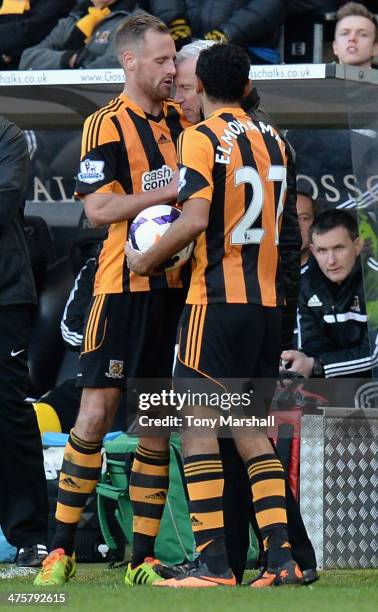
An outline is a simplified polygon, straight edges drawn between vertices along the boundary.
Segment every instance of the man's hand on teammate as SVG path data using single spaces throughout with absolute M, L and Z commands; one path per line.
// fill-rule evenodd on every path
M 145 254 L 140 253 L 134 249 L 126 242 L 125 251 L 127 259 L 127 262 L 129 269 L 139 276 L 149 276 L 160 275 L 161 271 L 149 266 Z

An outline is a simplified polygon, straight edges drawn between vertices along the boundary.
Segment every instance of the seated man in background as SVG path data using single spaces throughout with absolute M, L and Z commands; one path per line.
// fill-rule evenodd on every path
M 308 262 L 311 254 L 310 247 L 310 243 L 309 230 L 315 218 L 315 203 L 309 194 L 306 183 L 299 180 L 297 187 L 297 199 L 296 203 L 298 219 L 302 242 L 301 248 L 300 272 L 302 276 L 308 269 Z M 300 348 L 300 336 L 298 326 L 298 316 L 297 319 L 297 324 L 294 330 L 293 343 L 289 348 Z
M 308 269 L 308 262 L 310 255 L 310 245 L 309 230 L 315 218 L 315 204 L 304 184 L 297 185 L 297 199 L 296 203 L 298 219 L 302 242 L 301 247 L 301 275 Z
M 119 68 L 119 63 L 113 45 L 113 39 L 117 25 L 138 8 L 138 3 L 134 0 L 85 0 L 78 3 L 69 15 L 60 21 L 47 37 L 34 47 L 26 49 L 20 60 L 20 68 L 24 70 L 29 69 L 36 69 Z
M 170 31 L 178 49 L 185 43 L 189 43 L 191 38 L 213 40 L 217 42 L 224 42 L 228 41 L 245 48 L 253 64 L 272 64 L 279 63 L 278 46 L 279 29 L 285 20 L 289 3 L 284 0 L 221 0 L 215 3 L 209 0 L 198 2 L 191 0 L 171 0 L 168 7 L 166 0 L 150 0 L 150 12 L 157 15 L 170 25 Z
M 375 17 L 364 5 L 354 2 L 349 2 L 341 7 L 337 13 L 337 20 L 333 45 L 333 52 L 337 57 L 340 64 L 351 65 L 366 69 L 372 68 L 372 61 L 374 57 L 378 52 L 378 25 Z
M 321 206 L 329 206 L 355 208 L 360 189 L 363 193 L 363 198 L 369 198 L 370 194 L 360 180 L 356 182 L 353 178 L 356 174 L 359 180 L 358 166 L 371 147 L 374 141 L 364 130 L 348 129 L 311 129 L 306 127 L 306 129 L 289 129 L 287 136 L 297 154 L 297 173 L 307 177 Z M 337 14 L 337 21 L 333 46 L 333 50 L 340 64 L 355 66 L 362 69 L 371 69 L 373 57 L 378 53 L 377 24 L 374 16 L 362 3 L 348 2 L 341 7 Z M 321 153 L 327 149 L 327 156 Z M 363 103 L 361 97 L 359 104 Z
M 2 0 L 0 10 L 0 70 L 17 70 L 20 57 L 23 50 L 40 42 L 50 31 L 61 17 L 66 16 L 74 4 L 74 0 L 34 0 Z
M 371 369 L 377 357 L 377 348 L 372 355 L 369 343 L 366 311 L 361 266 L 359 257 L 363 244 L 359 237 L 357 223 L 354 217 L 345 211 L 335 209 L 324 211 L 317 216 L 310 229 L 310 248 L 313 255 L 306 273 L 302 275 L 299 302 L 299 329 L 302 351 L 292 350 L 283 351 L 281 357 L 289 371 L 296 372 L 307 378 L 312 377 L 367 377 L 371 375 Z

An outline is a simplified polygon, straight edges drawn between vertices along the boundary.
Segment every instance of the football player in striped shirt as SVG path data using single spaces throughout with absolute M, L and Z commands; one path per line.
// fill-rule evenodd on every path
M 244 51 L 232 45 L 215 45 L 200 54 L 196 68 L 205 118 L 203 122 L 186 130 L 179 140 L 178 153 L 180 168 L 179 200 L 183 205 L 183 213 L 156 245 L 142 255 L 126 248 L 130 268 L 140 275 L 152 275 L 159 265 L 191 241 L 196 240 L 189 292 L 179 326 L 179 346 L 174 378 L 179 387 L 180 380 L 207 381 L 207 389 L 243 392 L 243 385 L 237 381 L 277 377 L 281 345 L 280 308 L 283 302 L 279 247 L 280 238 L 287 229 L 287 219 L 296 212 L 285 206 L 287 161 L 284 143 L 272 126 L 252 121 L 239 105 L 249 90 L 249 60 Z M 184 433 L 185 468 L 193 530 L 200 555 L 198 565 L 183 576 L 155 583 L 161 586 L 187 587 L 232 586 L 236 581 L 229 567 L 225 545 L 222 502 L 223 490 L 223 471 L 216 428 L 207 431 L 206 436 L 193 435 L 193 430 Z M 256 427 L 251 438 L 234 431 L 235 442 L 249 476 L 257 521 L 268 556 L 268 568 L 261 578 L 251 584 L 254 588 L 283 584 L 303 584 L 302 573 L 292 557 L 288 539 L 284 470 L 264 431 Z M 214 415 L 214 410 L 200 406 L 193 409 L 200 418 Z M 254 412 L 263 415 L 264 382 Z M 231 388 L 225 387 L 224 378 L 232 379 Z

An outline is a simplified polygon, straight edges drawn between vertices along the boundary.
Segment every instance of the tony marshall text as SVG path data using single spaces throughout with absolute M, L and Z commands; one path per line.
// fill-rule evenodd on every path
M 269 416 L 266 418 L 258 418 L 254 416 L 250 417 L 237 418 L 230 415 L 219 415 L 219 417 L 210 418 L 200 417 L 194 417 L 193 415 L 177 416 L 166 416 L 162 418 L 152 418 L 145 415 L 139 416 L 139 425 L 143 427 L 190 427 L 217 428 L 226 426 L 231 427 L 274 427 L 275 416 Z

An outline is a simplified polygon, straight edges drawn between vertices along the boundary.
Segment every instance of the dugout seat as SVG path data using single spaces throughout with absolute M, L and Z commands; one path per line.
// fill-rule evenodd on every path
M 27 201 L 25 207 L 25 214 L 28 216 L 37 216 L 42 218 L 46 223 L 53 241 L 55 257 L 59 259 L 71 252 L 72 240 L 76 235 L 82 214 L 83 210 L 83 206 L 81 202 L 68 200 L 40 202 Z
M 67 298 L 74 282 L 74 276 L 70 256 L 65 256 L 48 268 L 43 288 L 40 292 L 38 308 L 34 320 L 29 349 L 29 389 L 28 396 L 38 398 L 45 393 L 55 385 L 64 356 L 65 348 L 60 331 L 60 323 Z
M 24 231 L 29 251 L 36 288 L 38 295 L 44 285 L 47 269 L 56 259 L 54 242 L 49 228 L 46 222 L 41 216 L 29 215 L 25 215 L 24 220 Z
M 88 258 L 96 256 L 100 243 L 106 235 L 106 228 L 92 228 L 80 206 L 74 213 L 80 212 L 79 220 L 75 215 L 70 221 L 69 210 L 61 213 L 62 227 L 67 233 L 66 242 L 64 246 L 65 254 L 47 267 L 42 284 L 38 292 L 39 302 L 33 326 L 29 350 L 29 385 L 28 396 L 39 399 L 43 394 L 69 379 L 75 379 L 78 365 L 78 353 L 67 349 L 62 339 L 60 325 L 64 309 L 78 272 Z M 56 245 L 52 240 L 49 230 L 51 226 L 41 219 L 44 229 L 44 233 L 38 223 L 38 230 L 41 241 L 46 240 L 45 249 L 52 254 Z M 47 244 L 48 235 L 52 244 Z M 60 203 L 64 208 L 68 203 Z
M 281 44 L 281 55 L 283 63 L 322 63 L 324 60 L 324 42 L 333 40 L 336 18 L 336 12 L 327 12 L 314 15 L 301 15 L 287 20 L 284 25 Z

